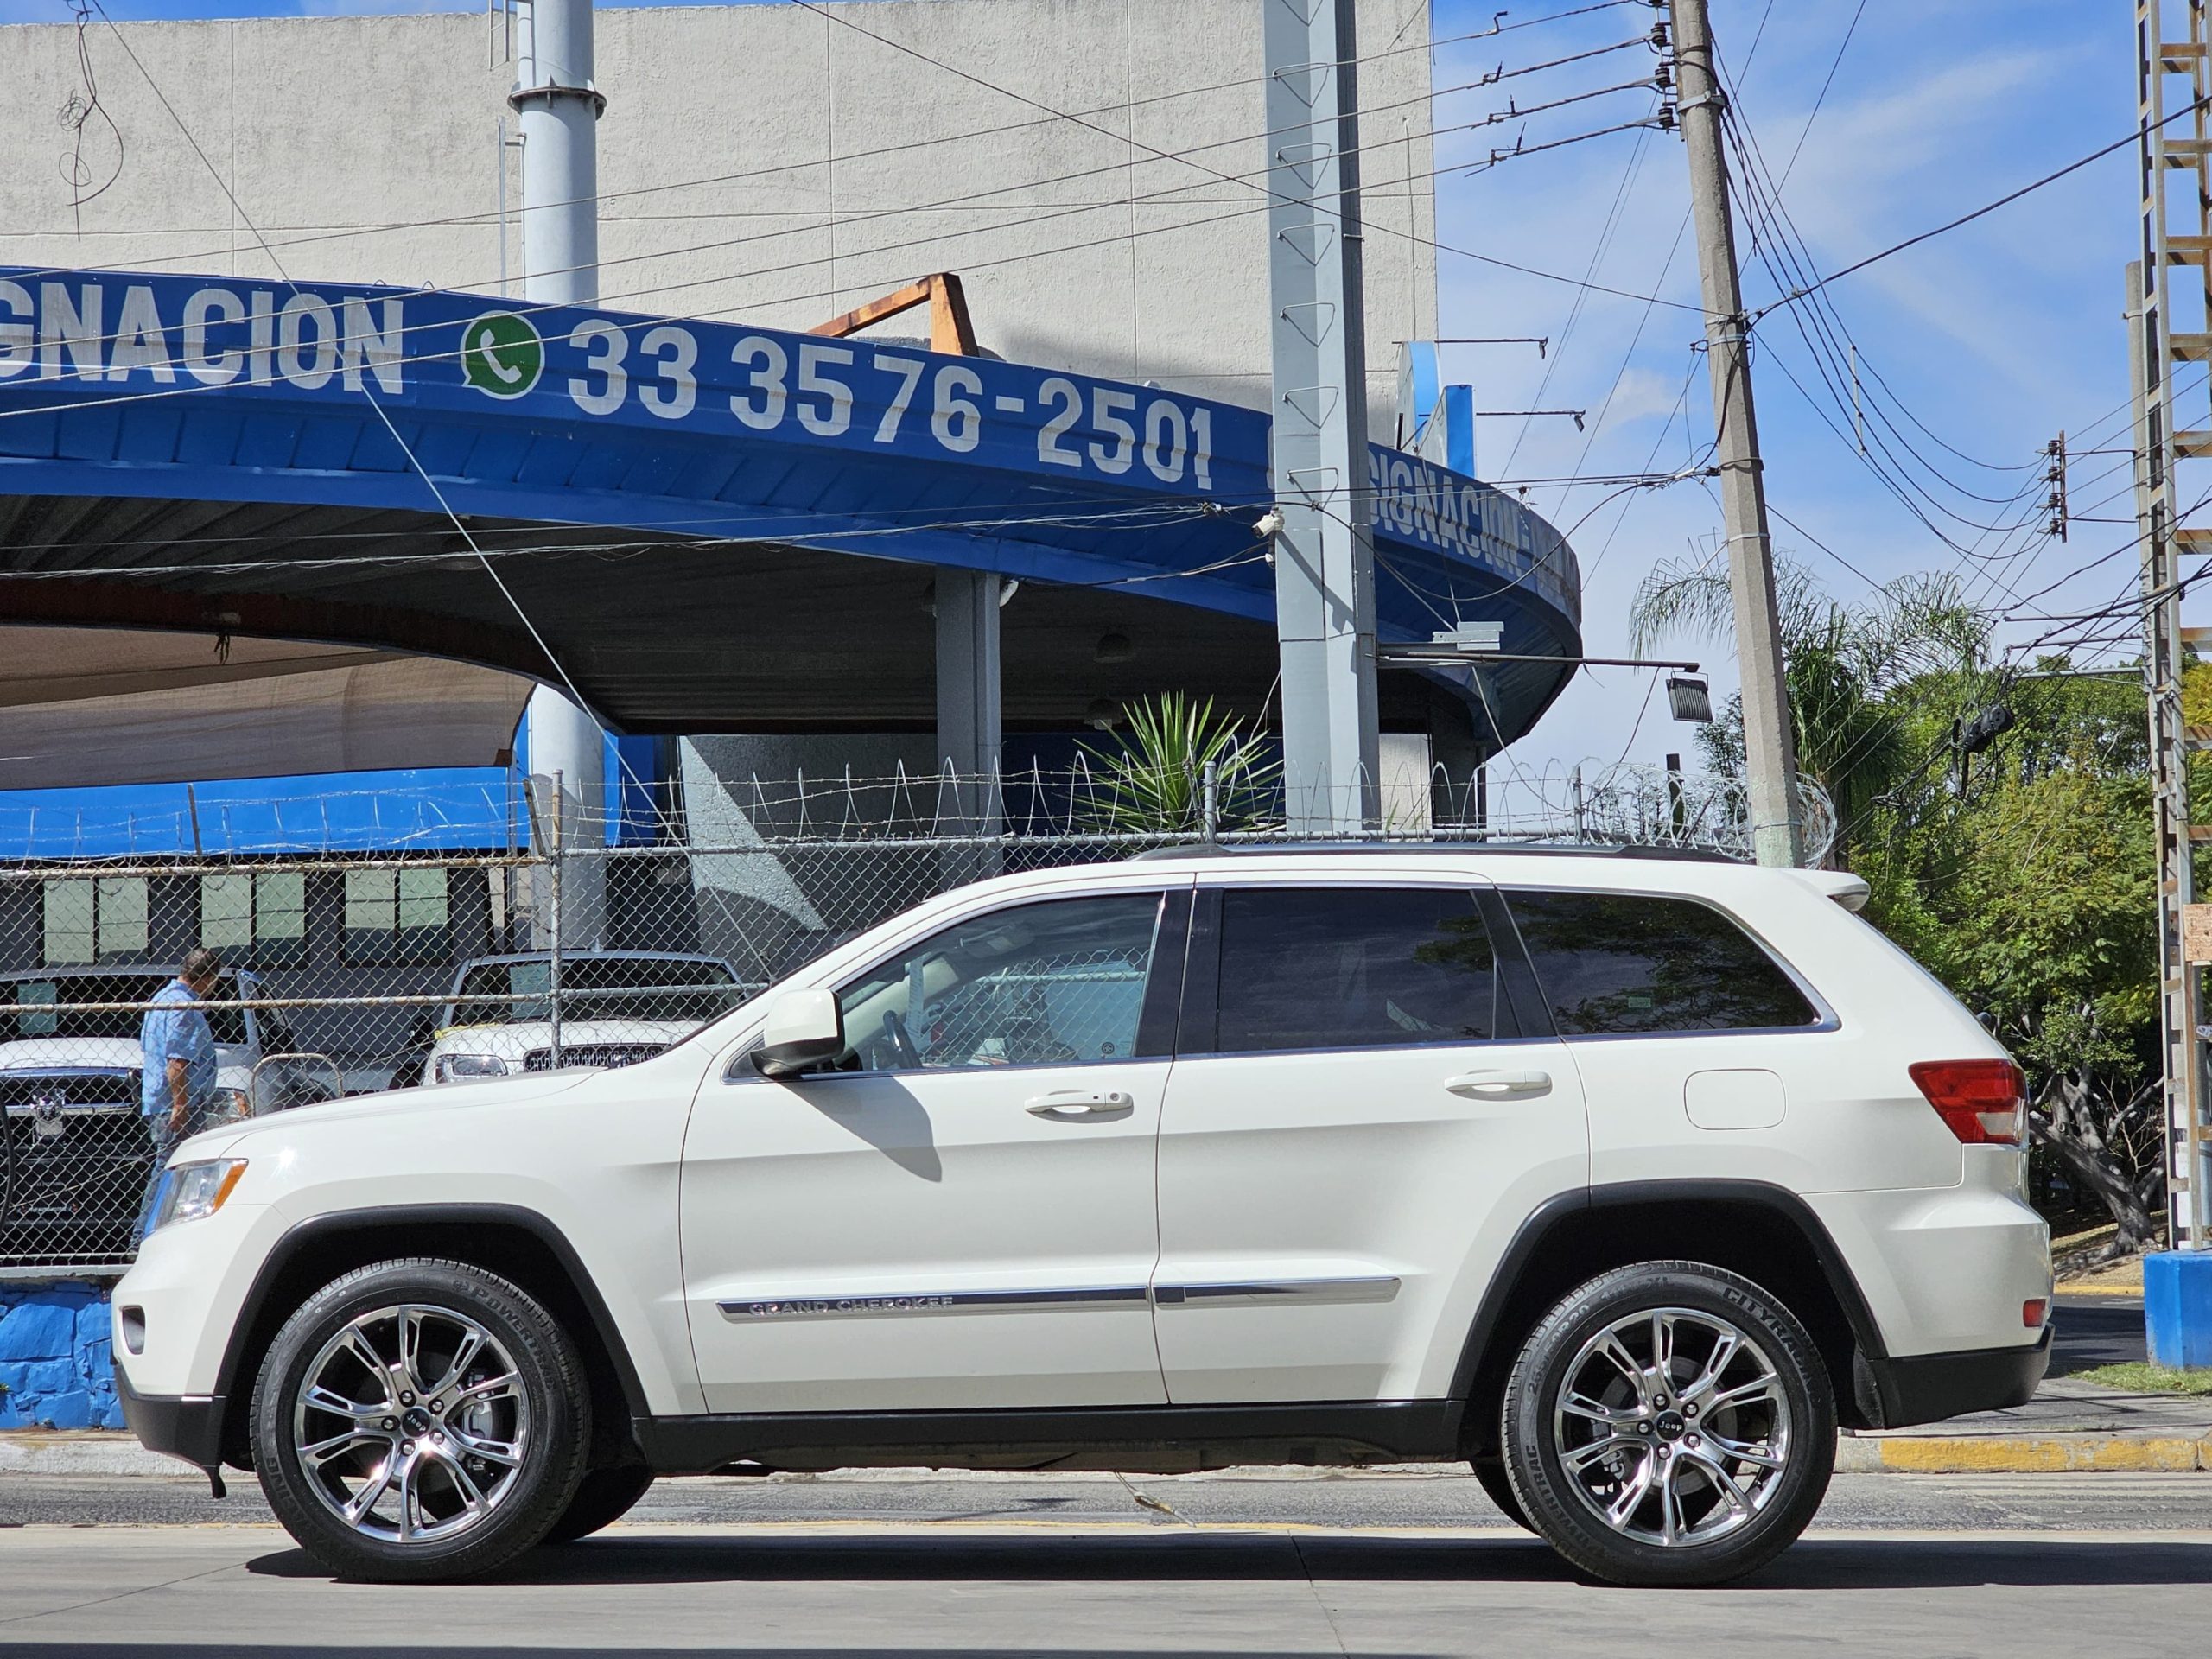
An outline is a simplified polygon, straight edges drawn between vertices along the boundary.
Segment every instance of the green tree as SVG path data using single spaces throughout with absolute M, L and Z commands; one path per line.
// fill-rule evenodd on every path
M 2139 1249 L 2156 1236 L 2164 1205 L 2163 1108 L 2158 1084 L 2154 864 L 2142 691 L 2133 679 L 2082 677 L 2060 658 L 2021 673 L 1984 662 L 1986 625 L 1949 578 L 1906 577 L 1847 606 L 1824 595 L 1800 566 L 1777 571 L 1782 630 L 1801 766 L 1825 785 L 1838 805 L 1837 858 L 1870 882 L 1869 918 L 1923 963 L 1990 1026 L 2029 1074 L 2033 1137 L 2080 1192 L 2101 1203 L 2119 1226 L 2114 1252 Z M 1675 565 L 1656 569 L 1639 591 L 1631 620 L 1639 650 L 1672 636 L 1726 637 L 1732 620 L 1725 575 Z M 1741 772 L 1740 709 L 1707 729 L 1707 757 L 1719 771 Z M 2189 689 L 2212 724 L 2212 688 L 2193 677 Z
M 2101 1202 L 2119 1227 L 2116 1252 L 2143 1249 L 2157 1236 L 2164 1202 L 2163 1109 L 2155 1061 L 2156 985 L 2154 864 L 2147 780 L 2139 773 L 2109 772 L 2084 744 L 2063 766 L 2031 767 L 2018 764 L 2037 744 L 2032 734 L 1955 807 L 1910 826 L 1864 869 L 1876 892 L 1872 918 L 1978 1011 L 2021 1062 L 2031 1080 L 2034 1137 L 2064 1166 L 2074 1185 Z
M 1936 675 L 1976 680 L 1984 621 L 1965 601 L 1955 576 L 1910 575 L 1885 585 L 1858 605 L 1840 604 L 1821 591 L 1804 567 L 1785 561 L 1777 568 L 1777 605 L 1799 766 L 1826 789 L 1838 810 L 1838 861 L 1847 859 L 1849 829 L 1863 821 L 1878 793 L 1897 778 L 1907 757 L 1891 698 L 1903 685 Z M 1666 563 L 1655 567 L 1640 585 L 1630 610 L 1631 647 L 1641 655 L 1677 639 L 1725 642 L 1732 639 L 1732 601 L 1726 573 L 1706 563 Z M 1704 737 L 1707 759 L 1719 770 L 1739 774 L 1742 766 L 1742 713 L 1737 699 Z

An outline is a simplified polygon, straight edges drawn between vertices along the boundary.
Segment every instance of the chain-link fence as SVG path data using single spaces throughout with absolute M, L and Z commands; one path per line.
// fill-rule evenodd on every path
M 296 830 L 165 856 L 23 860 L 0 873 L 0 1275 L 111 1270 L 130 1260 L 164 1126 L 181 1099 L 190 1128 L 385 1089 L 426 1089 L 562 1066 L 618 1066 L 650 1056 L 836 944 L 941 891 L 1000 874 L 1129 856 L 1199 839 L 1265 846 L 1289 840 L 1274 804 L 1193 779 L 1182 821 L 1133 818 L 1126 798 L 1080 770 L 988 780 L 909 777 L 737 784 L 681 822 L 588 827 L 503 851 L 512 824 L 480 825 L 484 850 L 321 849 Z M 1378 842 L 1641 842 L 1744 851 L 1741 792 L 1725 780 L 1619 768 L 1482 791 L 1436 777 L 1386 791 Z M 1047 1000 L 1126 995 L 1129 966 L 1101 944 L 1091 958 L 1071 956 L 970 988 L 979 1007 L 1035 1001 L 1045 1030 Z M 181 1060 L 159 1014 L 186 952 L 204 944 L 225 962 L 203 1004 L 212 1052 Z M 148 1077 L 149 1014 L 157 1015 L 155 1070 Z M 1807 793 L 1817 833 L 1826 802 Z

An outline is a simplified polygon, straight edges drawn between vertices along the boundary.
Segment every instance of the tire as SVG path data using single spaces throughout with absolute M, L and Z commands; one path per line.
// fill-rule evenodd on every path
M 568 1544 L 605 1529 L 627 1513 L 653 1484 L 653 1471 L 639 1466 L 628 1465 L 588 1471 L 569 1504 L 540 1542 L 545 1547 Z
M 1524 1530 L 1533 1532 L 1536 1530 L 1529 1519 L 1512 1488 L 1510 1478 L 1502 1459 L 1494 1457 L 1470 1459 L 1475 1478 L 1488 1498 L 1515 1524 Z
M 456 1580 L 487 1573 L 534 1546 L 566 1515 L 580 1487 L 591 1436 L 589 1390 L 575 1345 L 541 1304 L 515 1284 L 461 1262 L 416 1258 L 385 1262 L 351 1272 L 311 1295 L 286 1321 L 269 1350 L 255 1386 L 250 1425 L 259 1478 L 276 1516 L 309 1555 L 340 1577 L 391 1582 Z
M 1827 1372 L 1802 1324 L 1775 1298 L 1747 1279 L 1709 1265 L 1675 1260 L 1624 1267 L 1590 1281 L 1560 1301 L 1528 1338 L 1507 1382 L 1503 1455 L 1512 1489 L 1535 1529 L 1570 1563 L 1597 1579 L 1634 1586 L 1705 1586 L 1726 1582 L 1757 1570 L 1795 1541 L 1816 1512 L 1832 1474 L 1837 1419 Z

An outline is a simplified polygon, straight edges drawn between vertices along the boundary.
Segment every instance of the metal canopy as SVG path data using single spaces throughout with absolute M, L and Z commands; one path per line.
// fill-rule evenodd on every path
M 118 629 L 60 629 L 0 626 L 0 789 L 47 789 L 174 781 L 182 756 L 203 776 L 245 779 L 327 772 L 501 765 L 531 684 L 514 676 L 449 659 L 289 641 Z
M 1007 725 L 1065 728 L 1103 700 L 1196 683 L 1256 713 L 1274 683 L 1273 581 L 1254 523 L 1270 504 L 1266 415 L 1164 391 L 914 348 L 441 293 L 113 274 L 0 272 L 0 608 L 15 622 L 195 630 L 420 652 L 556 680 L 541 640 L 605 720 L 631 732 L 926 728 L 934 716 L 930 566 L 994 571 L 1022 583 L 1003 613 Z M 1377 445 L 1370 454 L 1382 639 L 1415 642 L 1462 621 L 1502 620 L 1506 653 L 1570 658 L 1579 654 L 1579 577 L 1572 553 L 1549 525 L 1488 486 Z M 1385 723 L 1422 725 L 1446 702 L 1491 747 L 1528 728 L 1572 671 L 1558 662 L 1491 669 L 1490 715 L 1475 714 L 1460 671 L 1396 671 L 1383 677 Z

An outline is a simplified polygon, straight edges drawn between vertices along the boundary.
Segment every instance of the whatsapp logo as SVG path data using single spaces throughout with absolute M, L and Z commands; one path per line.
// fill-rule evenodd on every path
M 509 313 L 489 313 L 472 320 L 462 331 L 461 359 L 467 383 L 494 398 L 512 398 L 525 395 L 536 386 L 544 368 L 543 342 L 533 324 L 524 317 Z

